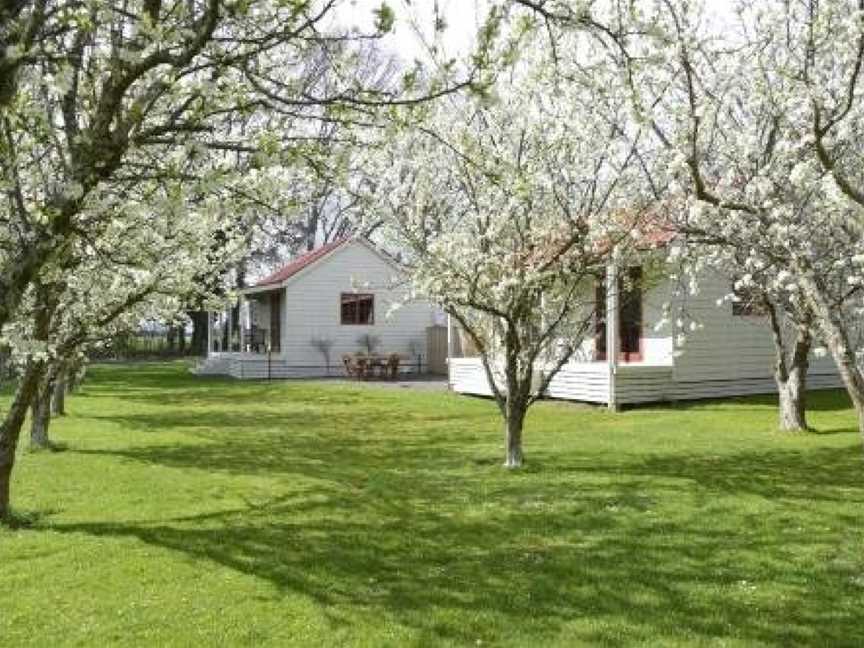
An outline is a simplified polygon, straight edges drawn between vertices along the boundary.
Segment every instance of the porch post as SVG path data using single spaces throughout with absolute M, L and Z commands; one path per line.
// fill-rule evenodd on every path
M 447 358 L 446 362 L 448 381 L 448 389 L 452 389 L 451 376 L 451 359 L 453 356 L 453 335 L 452 318 L 448 312 L 446 321 L 447 329 Z
M 239 333 L 240 337 L 239 343 L 241 352 L 246 352 L 245 345 L 248 317 L 248 302 L 242 292 L 238 297 L 239 302 L 238 309 L 238 315 L 240 319 Z
M 619 351 L 619 305 L 618 272 L 617 264 L 618 258 L 617 246 L 613 252 L 612 259 L 607 265 L 606 288 L 606 352 L 609 378 L 608 395 L 608 408 L 613 411 L 618 411 L 617 391 L 616 387 Z
M 234 312 L 233 304 L 229 304 L 226 315 L 227 329 L 227 350 L 229 353 L 233 352 L 233 310 Z

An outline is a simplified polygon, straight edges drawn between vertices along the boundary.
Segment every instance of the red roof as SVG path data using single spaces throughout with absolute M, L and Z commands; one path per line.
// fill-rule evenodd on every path
M 296 274 L 305 268 L 313 264 L 334 250 L 340 247 L 349 241 L 349 238 L 343 238 L 324 245 L 318 248 L 308 252 L 294 259 L 289 263 L 280 269 L 257 282 L 254 286 L 258 287 L 270 285 L 279 284 Z

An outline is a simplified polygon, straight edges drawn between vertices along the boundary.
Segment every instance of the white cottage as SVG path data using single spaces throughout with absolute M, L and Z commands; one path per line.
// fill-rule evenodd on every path
M 427 365 L 427 329 L 435 324 L 436 310 L 426 302 L 405 302 L 406 289 L 397 264 L 364 238 L 348 238 L 322 246 L 295 259 L 282 268 L 242 291 L 239 322 L 229 313 L 211 317 L 208 359 L 197 369 L 199 374 L 222 374 L 240 378 L 275 378 L 335 375 L 344 375 L 342 356 L 363 350 L 368 339 L 377 344 L 375 352 L 386 355 L 399 354 L 403 371 L 423 371 Z
M 775 359 L 773 342 L 765 317 L 750 312 L 744 304 L 723 300 L 732 290 L 732 280 L 721 275 L 707 273 L 701 278 L 699 294 L 686 297 L 685 309 L 701 328 L 685 332 L 685 340 L 679 340 L 679 332 L 668 326 L 655 329 L 662 319 L 663 305 L 673 299 L 673 280 L 665 280 L 643 293 L 637 291 L 627 296 L 625 308 L 620 307 L 616 281 L 598 283 L 600 311 L 610 312 L 608 328 L 599 321 L 594 339 L 588 340 L 570 362 L 552 380 L 545 395 L 554 398 L 603 404 L 614 408 L 620 405 L 769 393 L 776 392 L 772 369 Z M 491 396 L 491 391 L 479 358 L 462 353 L 459 331 L 450 323 L 448 327 L 449 384 L 455 392 Z M 831 357 L 813 357 L 807 382 L 810 389 L 834 388 L 843 386 Z M 638 273 L 640 269 L 632 268 L 626 272 Z

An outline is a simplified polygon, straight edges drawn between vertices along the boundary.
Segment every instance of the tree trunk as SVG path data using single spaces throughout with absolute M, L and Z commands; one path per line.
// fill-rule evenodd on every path
M 864 444 L 864 380 L 855 360 L 854 353 L 844 350 L 845 347 L 829 340 L 829 348 L 835 361 L 847 392 L 857 413 L 859 433 Z
M 506 418 L 505 419 L 505 440 L 506 456 L 504 466 L 509 469 L 520 468 L 523 464 L 522 437 L 525 415 L 526 414 L 524 406 L 515 405 L 512 400 L 508 398 Z
M 795 432 L 808 430 L 808 426 L 806 418 L 806 374 L 794 370 L 786 381 L 777 380 L 777 384 L 779 396 L 779 428 L 783 431 Z
M 43 371 L 43 363 L 29 361 L 19 383 L 13 402 L 0 427 L 0 520 L 7 520 L 10 516 L 10 487 L 12 471 L 14 466 L 17 447 L 27 410 L 37 390 Z
M 50 404 L 51 396 L 54 387 L 53 382 L 46 376 L 38 388 L 31 405 L 31 424 L 30 447 L 34 449 L 45 449 L 50 447 L 49 428 L 51 419 Z
M 86 366 L 83 359 L 80 356 L 75 359 L 71 360 L 67 366 L 66 370 L 67 382 L 67 391 L 71 394 L 76 392 L 84 381 L 86 373 Z
M 0 388 L 7 378 L 7 373 L 8 371 L 7 366 L 8 360 L 7 353 L 4 349 L 0 348 Z
M 805 298 L 819 319 L 819 326 L 834 360 L 857 415 L 859 433 L 864 444 L 864 377 L 858 365 L 856 355 L 850 344 L 842 313 L 827 302 L 819 284 L 806 271 L 801 278 Z
M 64 367 L 59 373 L 55 380 L 54 385 L 53 393 L 51 401 L 51 416 L 63 416 L 66 414 L 65 409 L 65 398 L 67 387 L 67 371 Z
M 791 356 L 787 362 L 785 345 L 776 320 L 776 311 L 769 309 L 775 336 L 775 343 L 777 355 L 777 362 L 775 366 L 775 378 L 779 399 L 779 427 L 781 431 L 797 432 L 809 429 L 806 418 L 806 402 L 807 374 L 809 370 L 809 358 L 812 345 L 812 336 L 809 321 L 803 321 L 796 326 L 796 335 Z
M 205 311 L 191 311 L 187 313 L 192 322 L 193 327 L 190 345 L 190 350 L 193 355 L 204 356 L 207 354 L 208 335 L 207 330 L 209 313 Z
M 180 355 L 183 356 L 186 354 L 186 327 L 185 323 L 177 326 L 178 351 Z

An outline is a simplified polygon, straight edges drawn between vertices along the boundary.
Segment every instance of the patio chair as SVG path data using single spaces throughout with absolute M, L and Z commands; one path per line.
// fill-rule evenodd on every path
M 388 370 L 387 359 L 379 354 L 373 354 L 368 357 L 367 373 L 369 377 L 375 377 L 376 373 L 379 378 L 386 378 Z
M 350 377 L 357 377 L 357 368 L 354 361 L 354 357 L 350 354 L 344 354 L 342 357 L 343 364 L 345 368 L 346 374 Z
M 360 380 L 365 380 L 369 377 L 372 367 L 369 359 L 365 356 L 359 355 L 354 357 L 354 362 L 356 370 L 356 375 Z
M 265 330 L 257 327 L 254 327 L 244 335 L 244 349 L 258 353 L 266 346 L 265 336 L 266 332 Z
M 393 353 L 388 356 L 386 367 L 386 370 L 389 375 L 390 379 L 396 379 L 399 373 L 399 369 L 401 361 L 401 356 L 397 353 Z

